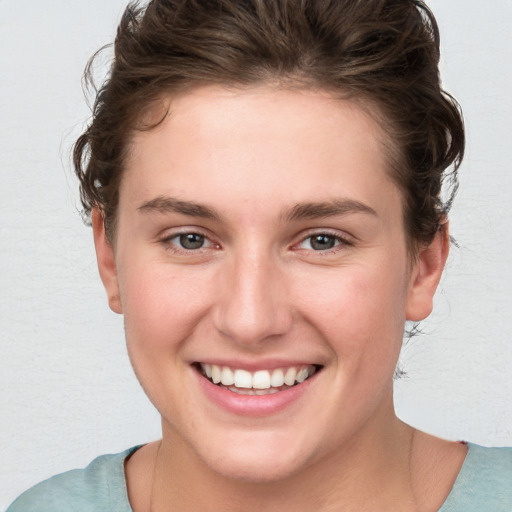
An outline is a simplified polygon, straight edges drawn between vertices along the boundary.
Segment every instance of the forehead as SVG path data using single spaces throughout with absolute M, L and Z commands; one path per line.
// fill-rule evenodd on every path
M 270 203 L 318 201 L 335 194 L 367 202 L 382 195 L 384 183 L 394 195 L 387 171 L 387 160 L 384 148 L 385 135 L 379 125 L 366 112 L 350 101 L 337 99 L 325 91 L 301 90 L 286 90 L 268 86 L 234 90 L 209 85 L 169 99 L 165 103 L 167 114 L 161 123 L 149 130 L 137 132 L 132 141 L 121 188 L 121 202 L 131 196 L 135 200 L 150 200 L 158 195 L 185 196 L 193 192 L 195 200 L 207 203 L 216 199 L 227 208 L 234 198 L 246 198 L 247 204 L 258 210 L 258 205 L 268 207 Z

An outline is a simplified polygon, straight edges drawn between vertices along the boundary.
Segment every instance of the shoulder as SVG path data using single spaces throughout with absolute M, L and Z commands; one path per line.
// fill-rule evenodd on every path
M 488 492 L 493 492 L 499 495 L 503 494 L 510 497 L 510 510 L 512 510 L 512 447 L 494 448 L 488 448 L 473 444 L 469 444 L 468 454 L 461 470 L 460 477 L 463 483 L 469 486 L 474 490 L 481 489 Z
M 512 512 L 512 448 L 489 448 L 469 443 L 468 448 L 468 453 L 451 493 L 441 510 L 445 512 L 473 511 L 488 510 L 494 512 Z
M 6 512 L 68 512 L 72 510 L 76 512 L 97 512 L 101 511 L 132 512 L 128 501 L 124 471 L 124 460 L 139 447 L 135 447 L 121 453 L 105 455 L 96 458 L 85 468 L 72 470 L 55 476 L 36 485 L 24 493 L 12 503 Z M 110 506 L 111 503 L 115 504 L 115 509 Z
M 474 471 L 493 479 L 497 478 L 501 475 L 505 475 L 512 476 L 512 447 L 490 448 L 468 443 L 469 448 L 466 463 L 473 468 Z M 496 475 L 496 471 L 500 474 Z M 512 484 L 511 480 L 508 484 Z

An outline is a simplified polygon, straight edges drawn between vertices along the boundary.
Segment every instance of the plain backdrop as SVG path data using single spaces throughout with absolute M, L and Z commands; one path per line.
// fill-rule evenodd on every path
M 159 417 L 145 397 L 131 372 L 124 345 L 122 319 L 109 311 L 96 268 L 90 229 L 81 223 L 76 181 L 70 167 L 70 147 L 90 115 L 81 88 L 81 73 L 90 54 L 111 40 L 126 0 L 27 0 L 0 0 L 0 485 L 0 511 L 24 489 L 50 475 L 85 465 L 98 454 L 118 451 L 159 437 Z M 461 187 L 451 215 L 452 232 L 460 246 L 453 248 L 437 299 L 435 314 L 423 326 L 423 333 L 404 347 L 401 367 L 408 375 L 396 382 L 396 405 L 399 416 L 418 428 L 450 439 L 463 439 L 487 445 L 512 445 L 512 228 L 512 30 L 512 0 L 430 0 L 441 28 L 443 82 L 464 107 L 469 147 L 460 175 Z

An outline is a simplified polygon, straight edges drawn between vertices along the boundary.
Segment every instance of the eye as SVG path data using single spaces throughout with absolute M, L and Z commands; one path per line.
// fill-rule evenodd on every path
M 194 250 L 199 249 L 203 247 L 206 239 L 204 235 L 199 234 L 195 233 L 185 233 L 177 236 L 174 239 L 178 241 L 180 246 L 185 249 L 190 250 Z
M 302 240 L 298 246 L 299 249 L 310 250 L 318 252 L 324 251 L 328 251 L 334 249 L 338 246 L 343 245 L 352 245 L 349 241 L 339 236 L 328 233 L 316 233 L 309 236 Z
M 176 252 L 183 252 L 196 251 L 207 248 L 215 248 L 219 246 L 211 242 L 204 234 L 193 232 L 181 232 L 183 233 L 171 234 L 160 241 L 170 249 Z
M 336 245 L 339 244 L 339 240 L 337 240 L 334 236 L 326 234 L 319 234 L 308 237 L 305 241 L 309 244 L 312 249 L 317 251 L 331 249 Z

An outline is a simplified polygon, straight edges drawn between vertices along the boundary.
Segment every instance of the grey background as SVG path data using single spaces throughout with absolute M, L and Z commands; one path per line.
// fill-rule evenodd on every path
M 84 465 L 100 453 L 113 452 L 159 437 L 159 416 L 146 399 L 133 376 L 124 347 L 122 319 L 109 311 L 96 270 L 91 233 L 81 222 L 75 181 L 69 162 L 70 147 L 89 115 L 81 90 L 80 77 L 87 58 L 100 46 L 111 41 L 126 0 L 64 0 L 28 1 L 0 0 L 0 511 L 25 488 L 57 472 Z M 437 299 L 436 312 L 424 326 L 425 333 L 404 347 L 402 365 L 408 375 L 396 383 L 396 404 L 399 415 L 414 426 L 444 437 L 497 445 L 512 445 L 512 264 L 512 167 L 512 31 L 512 1 L 493 0 L 492 4 L 474 0 L 431 0 L 429 4 L 437 15 L 442 35 L 444 85 L 458 98 L 464 108 L 468 133 L 468 153 L 461 172 L 461 188 L 452 213 L 452 232 L 461 246 L 452 252 Z

